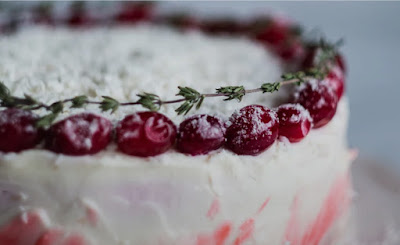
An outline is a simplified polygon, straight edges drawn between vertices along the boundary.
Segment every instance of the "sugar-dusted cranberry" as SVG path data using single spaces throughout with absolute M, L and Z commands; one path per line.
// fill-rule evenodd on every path
M 243 32 L 245 27 L 245 25 L 241 22 L 237 20 L 228 18 L 226 19 L 218 19 L 206 21 L 203 23 L 201 25 L 202 30 L 205 32 L 213 34 L 223 34 L 221 33 L 228 34 L 239 34 Z
M 313 128 L 319 128 L 327 124 L 333 117 L 335 115 L 338 101 L 336 94 L 326 81 L 321 81 L 313 80 L 304 84 L 303 84 L 299 91 L 296 95 L 296 102 L 301 104 L 304 108 L 308 110 L 313 120 Z
M 43 221 L 41 216 L 36 212 L 31 211 L 17 216 L 7 223 L 0 225 L 0 245 L 23 245 L 34 244 L 45 230 L 46 226 Z
M 84 2 L 75 2 L 71 4 L 70 11 L 70 15 L 68 16 L 67 23 L 69 26 L 76 27 L 86 26 L 87 25 L 92 24 L 93 20 L 89 15 L 85 7 Z
M 279 21 L 271 20 L 267 23 L 267 24 L 263 30 L 258 31 L 258 32 L 255 37 L 255 38 L 261 42 L 269 45 L 276 46 L 280 45 L 289 38 L 290 34 L 291 34 L 290 30 L 290 25 L 287 23 Z
M 107 119 L 98 115 L 87 113 L 83 113 L 81 114 L 73 115 L 51 126 L 46 133 L 45 144 L 46 148 L 54 152 L 69 155 L 85 155 L 97 153 L 105 148 L 111 140 L 112 126 L 111 122 Z
M 170 119 L 160 113 L 147 111 L 145 112 L 140 112 L 127 116 L 118 124 L 116 133 L 118 146 L 119 150 L 127 154 L 141 157 L 154 156 L 162 153 L 168 150 L 175 142 L 177 131 L 176 127 Z
M 33 16 L 32 20 L 34 23 L 41 24 L 45 24 L 50 25 L 54 24 L 55 21 L 52 15 L 52 13 L 51 4 L 46 2 L 47 3 L 42 3 L 36 6 L 33 10 Z
M 335 58 L 337 64 L 343 72 L 345 74 L 347 73 L 347 69 L 345 61 L 342 55 L 341 54 L 337 54 Z
M 121 12 L 117 14 L 116 19 L 116 21 L 123 23 L 136 23 L 142 21 L 150 20 L 152 18 L 153 12 L 153 4 L 149 2 L 125 2 L 123 4 Z
M 7 109 L 0 112 L 0 152 L 19 152 L 23 150 L 32 148 L 36 146 L 40 141 L 42 137 L 42 131 L 34 126 L 37 118 L 34 114 L 29 111 L 22 110 L 18 109 Z
M 177 139 L 177 149 L 181 152 L 193 155 L 205 154 L 211 151 L 220 148 L 224 144 L 225 140 L 225 127 L 223 121 L 217 117 L 212 116 L 208 115 L 195 115 L 185 120 L 180 124 Z
M 165 17 L 160 19 L 159 21 L 162 23 L 167 23 L 172 26 L 178 28 L 182 30 L 191 30 L 200 28 L 201 24 L 200 23 L 195 17 L 189 15 L 181 14 L 174 14 L 176 15 L 165 16 Z
M 300 68 L 305 70 L 308 69 L 312 68 L 315 64 L 314 63 L 315 56 L 317 52 L 317 47 L 314 45 L 310 46 L 305 47 L 303 59 L 301 63 L 301 67 Z
M 301 59 L 304 55 L 304 49 L 303 45 L 300 40 L 294 39 L 284 43 L 283 43 L 276 48 L 276 51 L 279 56 L 285 61 L 290 62 L 288 61 L 293 61 Z
M 278 107 L 277 113 L 279 120 L 279 136 L 283 136 L 287 138 L 292 143 L 301 141 L 309 132 L 312 124 L 312 120 L 308 111 L 304 107 L 299 104 L 285 104 Z
M 315 57 L 317 53 L 318 48 L 314 45 L 311 46 L 307 47 L 306 46 L 305 52 L 304 59 L 303 59 L 301 68 L 303 69 L 307 69 L 311 68 L 315 65 L 314 62 Z M 343 57 L 340 53 L 335 56 L 335 60 L 336 64 L 333 64 L 338 66 L 344 75 L 346 74 L 347 70 L 345 62 Z
M 344 82 L 345 77 L 343 72 L 341 68 L 338 66 L 334 66 L 336 67 L 332 67 L 325 79 L 330 87 L 333 89 L 336 94 L 338 99 L 339 99 L 342 97 L 344 90 L 345 84 L 345 80 Z
M 243 108 L 238 112 L 233 114 L 230 120 L 231 125 L 228 128 L 226 133 L 227 143 L 227 147 L 237 154 L 244 155 L 257 155 L 271 146 L 278 136 L 279 126 L 277 116 L 275 112 L 261 105 L 250 105 Z
M 36 241 L 35 245 L 83 245 L 87 245 L 88 244 L 82 236 L 78 234 L 73 233 L 71 234 L 67 234 L 64 232 L 60 230 L 48 230 Z

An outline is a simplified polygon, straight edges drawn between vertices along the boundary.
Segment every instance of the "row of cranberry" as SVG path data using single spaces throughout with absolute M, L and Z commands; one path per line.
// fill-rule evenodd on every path
M 335 115 L 337 104 L 341 94 L 334 85 L 339 83 L 339 77 L 325 79 L 321 81 L 314 81 L 304 84 L 297 93 L 293 104 L 280 105 L 275 111 L 261 105 L 250 105 L 233 114 L 227 122 L 217 117 L 209 115 L 197 115 L 187 118 L 180 124 L 178 129 L 171 120 L 161 113 L 147 111 L 135 113 L 127 116 L 119 122 L 115 130 L 115 139 L 119 150 L 127 154 L 142 157 L 159 155 L 175 145 L 177 150 L 183 153 L 194 155 L 205 154 L 211 151 L 216 150 L 225 145 L 229 150 L 242 155 L 256 155 L 262 152 L 272 145 L 279 136 L 285 137 L 291 142 L 297 142 L 303 139 L 308 133 L 311 127 L 318 128 L 328 123 Z M 11 108 L 0 112 L 0 152 L 17 152 L 35 147 L 44 138 L 45 148 L 54 152 L 69 155 L 81 155 L 94 154 L 106 148 L 113 138 L 114 132 L 112 124 L 109 120 L 101 116 L 89 113 L 85 113 L 74 115 L 56 123 L 46 130 L 36 128 L 35 123 L 37 119 L 32 112 Z

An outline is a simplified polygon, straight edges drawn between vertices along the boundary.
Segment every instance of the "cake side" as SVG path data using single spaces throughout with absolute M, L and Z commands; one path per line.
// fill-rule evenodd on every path
M 294 144 L 278 141 L 267 151 L 256 157 L 235 155 L 225 150 L 205 156 L 189 157 L 175 152 L 171 152 L 145 160 L 107 151 L 91 157 L 76 157 L 64 156 L 45 151 L 32 150 L 17 154 L 1 155 L 0 176 L 3 201 L 0 207 L 2 214 L 0 222 L 4 224 L 12 218 L 39 208 L 46 217 L 48 228 L 79 232 L 94 244 L 119 244 L 125 241 L 129 244 L 206 244 L 215 243 L 200 243 L 203 236 L 211 238 L 213 233 L 223 226 L 229 227 L 229 232 L 226 236 L 226 244 L 230 244 L 243 235 L 242 227 L 248 224 L 249 234 L 243 240 L 243 244 L 279 244 L 286 240 L 292 242 L 305 239 L 302 244 L 309 244 L 306 239 L 321 239 L 345 213 L 350 196 L 349 178 L 350 154 L 345 145 L 345 137 L 347 117 L 347 101 L 342 99 L 337 114 L 328 126 L 312 132 L 304 141 Z M 315 227 L 315 222 L 328 222 Z M 317 221 L 321 216 L 328 221 Z

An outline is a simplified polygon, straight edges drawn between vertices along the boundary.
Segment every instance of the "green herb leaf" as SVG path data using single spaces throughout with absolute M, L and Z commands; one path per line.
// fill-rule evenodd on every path
M 261 88 L 264 94 L 265 93 L 267 92 L 272 93 L 279 90 L 280 89 L 281 83 L 280 82 L 276 82 L 274 83 L 266 83 L 262 84 Z
M 38 103 L 38 101 L 31 96 L 27 94 L 24 94 L 25 101 L 24 99 L 25 106 L 26 105 L 37 105 Z
M 193 103 L 189 102 L 190 101 L 186 101 L 184 102 L 175 110 L 179 116 L 180 115 L 182 114 L 186 115 L 190 110 L 193 106 Z
M 73 98 L 72 97 L 71 103 L 72 101 L 72 106 L 70 107 L 75 108 L 82 108 L 86 103 L 88 99 L 89 98 L 85 95 L 80 95 L 82 96 L 77 96 Z
M 201 106 L 205 98 L 205 97 L 206 96 L 202 95 L 196 106 L 197 111 Z
M 195 104 L 196 106 L 196 110 L 200 108 L 204 99 L 204 95 L 201 94 L 196 90 L 192 88 L 188 87 L 180 87 L 179 85 L 178 90 L 179 88 L 178 96 L 183 96 L 185 100 L 175 111 L 179 114 L 178 115 L 184 114 L 185 115 L 192 109 Z
M 146 93 L 140 94 L 138 94 L 139 98 L 139 99 L 137 102 L 141 104 L 143 107 L 148 109 L 152 111 L 157 111 L 160 109 L 161 103 L 160 97 L 154 94 L 148 93 L 144 92 Z
M 118 101 L 110 97 L 106 96 L 102 96 L 103 100 L 100 105 L 100 107 L 102 111 L 106 111 L 111 110 L 111 113 L 114 113 L 118 108 L 120 104 Z
M 41 128 L 46 127 L 51 125 L 57 117 L 58 117 L 59 113 L 51 113 L 42 117 L 37 120 L 35 126 L 39 128 Z
M 281 74 L 281 78 L 285 81 L 290 80 L 295 78 L 295 75 L 292 73 L 286 73 L 282 75 Z
M 10 91 L 4 83 L 0 81 L 0 100 L 4 100 L 8 98 L 9 96 L 10 98 Z
M 51 110 L 53 114 L 57 114 L 62 112 L 63 108 L 63 104 L 60 100 L 59 102 L 56 102 L 51 105 L 50 106 L 50 110 Z
M 236 99 L 240 102 L 246 93 L 244 86 L 226 86 L 228 87 L 223 87 L 216 89 L 217 93 L 225 95 L 227 97 L 223 100 L 226 101 Z

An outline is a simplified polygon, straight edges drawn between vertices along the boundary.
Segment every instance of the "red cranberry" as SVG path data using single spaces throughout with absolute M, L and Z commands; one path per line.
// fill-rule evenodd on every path
M 75 2 L 71 4 L 70 13 L 71 11 L 70 15 L 67 20 L 68 25 L 72 26 L 73 27 L 78 27 L 87 25 L 91 24 L 93 20 L 92 19 L 88 14 L 83 2 Z
M 278 107 L 277 113 L 279 120 L 279 135 L 287 138 L 292 143 L 301 141 L 304 137 L 308 134 L 312 124 L 311 122 L 312 120 L 308 111 L 304 107 L 299 104 L 285 104 Z
M 97 153 L 105 148 L 109 143 L 111 139 L 112 125 L 108 119 L 91 113 L 82 113 L 67 118 L 53 125 L 48 129 L 45 142 L 46 148 L 54 152 L 69 155 L 85 155 Z
M 75 14 L 71 15 L 67 21 L 70 26 L 74 27 L 78 27 L 88 25 L 93 21 L 88 17 L 86 16 L 82 13 L 73 13 Z
M 301 63 L 301 69 L 309 69 L 313 67 L 314 65 L 314 61 L 317 49 L 316 46 L 310 46 L 305 48 L 305 52 L 303 57 L 303 61 Z
M 333 89 L 336 94 L 338 99 L 339 99 L 342 97 L 344 90 L 344 75 L 340 67 L 333 67 L 328 74 L 325 79 L 330 87 Z
M 131 155 L 144 157 L 157 155 L 165 152 L 173 145 L 176 137 L 176 127 L 170 119 L 160 113 L 154 112 L 149 112 L 139 112 L 125 117 L 117 126 L 117 143 L 120 150 L 125 153 Z
M 234 152 L 241 155 L 257 155 L 271 146 L 278 136 L 279 126 L 276 113 L 265 107 L 260 105 L 250 105 L 243 108 L 237 113 L 233 114 L 230 120 L 231 124 L 228 128 L 226 133 L 227 139 L 227 147 L 231 149 Z
M 311 117 L 313 120 L 313 128 L 319 128 L 323 126 L 329 122 L 333 117 L 335 115 L 338 101 L 337 97 L 335 93 L 325 81 L 318 82 L 317 80 L 313 80 L 303 85 L 302 87 L 296 96 L 296 102 L 301 104 L 306 109 L 310 112 Z
M 347 73 L 347 69 L 345 61 L 342 55 L 338 54 L 339 55 L 336 55 L 335 59 L 337 64 L 343 72 L 345 74 Z
M 182 30 L 187 30 L 196 29 L 200 28 L 200 24 L 198 20 L 191 16 L 187 15 L 170 15 L 172 16 L 167 16 L 159 21 L 162 23 L 167 23 L 172 26 L 178 28 Z
M 34 126 L 37 118 L 34 114 L 29 111 L 18 109 L 7 109 L 0 112 L 0 151 L 5 152 L 19 152 L 23 150 L 32 148 L 36 146 L 40 141 L 42 137 L 42 131 Z
M 54 20 L 55 21 L 52 15 L 52 11 L 51 7 L 49 3 L 42 3 L 33 9 L 33 22 L 39 24 L 45 24 L 50 25 L 54 24 Z
M 220 148 L 224 144 L 225 140 L 225 129 L 224 124 L 221 119 L 208 115 L 195 115 L 185 120 L 181 123 L 179 127 L 179 131 L 177 139 L 177 148 L 180 152 L 187 153 L 191 155 L 196 155 L 205 154 L 211 151 Z
M 304 54 L 304 48 L 302 43 L 298 40 L 292 40 L 285 43 L 281 43 L 283 44 L 279 46 L 276 51 L 279 56 L 285 61 L 289 62 L 290 61 L 299 60 Z
M 290 35 L 290 27 L 287 23 L 283 23 L 274 21 L 271 21 L 266 27 L 265 29 L 257 34 L 256 35 L 256 39 L 266 44 L 268 44 L 273 46 L 277 46 L 281 44 L 286 40 L 287 40 Z
M 125 3 L 124 3 L 122 11 L 116 16 L 116 20 L 119 22 L 126 23 L 136 23 L 142 21 L 149 20 L 152 18 L 153 10 L 153 6 L 151 3 L 145 2 L 127 2 Z
M 41 217 L 38 213 L 30 211 L 19 215 L 11 220 L 7 223 L 3 223 L 0 227 L 0 245 L 21 245 L 34 244 L 35 240 L 36 242 L 46 229 L 46 226 Z
M 205 32 L 213 34 L 220 34 L 224 33 L 231 34 L 239 34 L 243 32 L 245 27 L 244 28 L 244 24 L 236 20 L 232 19 L 216 19 L 218 20 L 213 20 L 205 22 L 201 25 L 202 30 Z
M 304 69 L 308 69 L 313 67 L 314 65 L 314 59 L 317 51 L 317 47 L 315 46 L 311 46 L 306 48 L 304 58 L 302 62 L 302 68 Z M 336 64 L 340 69 L 345 76 L 347 70 L 345 62 L 343 57 L 339 54 L 338 53 L 335 57 Z

